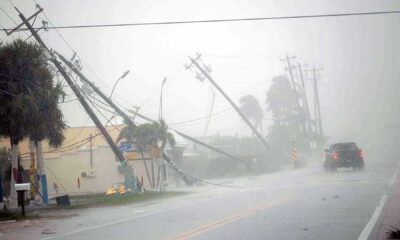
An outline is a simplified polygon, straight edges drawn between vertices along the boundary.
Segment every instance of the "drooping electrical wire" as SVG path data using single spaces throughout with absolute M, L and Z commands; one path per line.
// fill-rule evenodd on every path
M 194 20 L 171 21 L 159 22 L 148 22 L 126 23 L 104 24 L 90 24 L 74 25 L 56 26 L 50 27 L 47 29 L 71 29 L 94 28 L 102 28 L 125 27 L 150 26 L 173 25 L 191 24 L 210 23 L 221 23 L 244 22 L 256 22 L 272 20 L 300 19 L 324 18 L 337 17 L 361 16 L 372 15 L 400 14 L 400 10 L 395 10 L 393 11 L 385 11 L 363 12 L 341 13 L 324 14 L 306 15 L 277 16 L 275 17 L 261 17 L 239 18 L 214 19 Z M 19 29 L 23 32 L 30 29 L 24 28 Z M 5 30 L 11 30 L 10 28 Z

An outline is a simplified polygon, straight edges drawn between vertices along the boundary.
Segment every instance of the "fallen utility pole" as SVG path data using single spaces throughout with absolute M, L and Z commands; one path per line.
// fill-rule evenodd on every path
M 127 165 L 124 157 L 111 137 L 108 133 L 105 128 L 97 117 L 84 98 L 80 91 L 75 85 L 72 80 L 61 65 L 56 58 L 51 56 L 50 59 L 64 78 L 67 82 L 70 87 L 83 107 L 97 127 L 103 135 L 120 162 L 122 166 L 126 167 Z M 49 49 L 45 44 L 29 22 L 21 12 L 16 8 L 15 8 L 19 14 L 19 16 L 23 22 L 30 31 L 33 36 L 40 45 L 51 55 L 53 55 Z M 40 8 L 39 12 L 44 10 Z
M 239 115 L 245 122 L 250 128 L 252 131 L 259 139 L 265 148 L 268 149 L 270 148 L 267 142 L 257 130 L 253 125 L 241 111 L 239 108 L 222 89 L 203 68 L 198 64 L 196 60 L 190 57 L 189 58 L 191 61 L 199 70 L 211 83 L 225 98 L 231 105 Z

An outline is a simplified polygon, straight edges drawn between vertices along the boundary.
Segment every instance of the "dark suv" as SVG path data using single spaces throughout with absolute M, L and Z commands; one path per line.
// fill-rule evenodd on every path
M 325 171 L 331 171 L 333 172 L 337 170 L 337 168 L 348 168 L 352 167 L 355 170 L 364 170 L 364 154 L 363 150 L 359 149 L 355 143 L 351 142 L 352 143 L 339 143 L 333 144 L 327 149 L 325 151 L 326 161 L 325 159 L 324 165 Z

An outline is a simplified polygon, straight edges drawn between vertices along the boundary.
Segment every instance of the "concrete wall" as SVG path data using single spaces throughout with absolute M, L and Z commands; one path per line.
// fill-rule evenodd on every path
M 88 193 L 105 192 L 113 183 L 124 182 L 124 174 L 118 171 L 119 162 L 115 160 L 115 156 L 109 147 L 97 147 L 93 152 L 93 165 L 95 176 L 93 177 L 81 177 L 82 172 L 89 171 L 90 167 L 90 153 L 86 150 L 81 150 L 74 153 L 68 153 L 56 158 L 45 158 L 45 170 L 47 177 L 49 195 L 55 195 L 55 190 L 53 186 L 54 181 L 59 186 L 59 194 L 64 194 L 66 190 L 69 194 Z M 144 165 L 143 160 L 136 160 L 128 162 L 134 169 L 134 174 L 140 179 L 143 177 L 145 188 L 150 189 L 150 187 Z M 154 160 L 155 174 L 155 179 L 157 179 L 159 161 Z M 147 165 L 151 176 L 151 160 L 146 160 Z M 78 177 L 80 180 L 80 189 L 78 188 L 77 181 Z

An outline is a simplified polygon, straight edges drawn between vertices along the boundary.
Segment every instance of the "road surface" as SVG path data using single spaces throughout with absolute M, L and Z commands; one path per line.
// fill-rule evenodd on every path
M 394 182 L 398 167 L 397 161 L 377 162 L 369 159 L 364 172 L 354 172 L 350 170 L 340 170 L 335 173 L 325 173 L 319 163 L 311 164 L 307 167 L 296 170 L 290 169 L 268 175 L 238 179 L 221 180 L 217 182 L 234 187 L 224 187 L 206 186 L 195 189 L 195 193 L 185 196 L 146 204 L 79 210 L 69 210 L 70 216 L 58 219 L 32 221 L 19 228 L 2 230 L 2 239 L 80 239 L 84 240 L 119 239 L 239 239 L 308 239 L 338 239 L 342 240 L 367 239 L 375 224 L 379 219 L 379 215 L 387 194 Z

